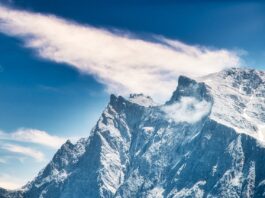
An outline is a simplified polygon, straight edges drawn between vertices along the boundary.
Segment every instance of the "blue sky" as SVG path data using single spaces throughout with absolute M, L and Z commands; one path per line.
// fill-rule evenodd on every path
M 264 47 L 265 23 L 265 4 L 256 1 L 206 1 L 199 3 L 195 1 L 144 1 L 90 1 L 80 0 L 76 1 L 54 0 L 0 0 L 0 110 L 0 141 L 2 145 L 0 149 L 0 185 L 9 188 L 16 187 L 30 179 L 49 161 L 61 142 L 68 138 L 86 137 L 107 104 L 110 93 L 126 95 L 131 92 L 143 92 L 149 94 L 159 101 L 164 101 L 174 89 L 176 85 L 177 76 L 181 74 L 196 76 L 207 74 L 230 66 L 247 66 L 264 69 L 265 51 Z M 50 139 L 54 146 L 47 143 Z M 16 180 L 12 179 L 14 175 L 18 176 Z

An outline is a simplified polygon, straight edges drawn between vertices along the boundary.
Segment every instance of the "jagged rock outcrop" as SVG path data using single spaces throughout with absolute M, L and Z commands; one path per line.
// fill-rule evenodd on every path
M 60 197 L 64 198 L 97 197 L 118 197 L 123 198 L 130 197 L 210 197 L 265 197 L 265 130 L 265 73 L 260 71 L 236 68 L 227 70 L 195 80 L 183 76 L 179 78 L 178 86 L 171 98 L 165 105 L 156 105 L 151 98 L 143 95 L 131 95 L 128 100 L 120 96 L 111 95 L 109 103 L 88 138 L 82 139 L 75 144 L 68 141 L 59 149 L 49 164 L 39 174 L 35 179 L 23 187 L 22 191 L 14 192 L 0 191 L 1 197 Z

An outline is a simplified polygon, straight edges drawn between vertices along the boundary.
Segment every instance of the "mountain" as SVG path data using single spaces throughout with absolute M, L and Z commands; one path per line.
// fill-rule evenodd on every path
M 111 95 L 109 103 L 88 138 L 81 139 L 75 145 L 68 141 L 58 150 L 51 161 L 38 175 L 35 179 L 27 184 L 19 191 L 7 191 L 0 188 L 0 197 L 47 197 L 76 198 L 87 197 L 94 198 L 101 197 L 118 198 L 137 197 L 156 198 L 163 197 L 176 198 L 193 197 L 197 198 L 204 197 L 210 198 L 217 197 L 265 197 L 265 73 L 261 71 L 238 68 L 232 68 L 221 72 L 193 80 L 180 75 L 177 88 L 170 99 L 163 105 L 157 105 L 152 99 L 141 94 L 134 94 L 128 99 Z

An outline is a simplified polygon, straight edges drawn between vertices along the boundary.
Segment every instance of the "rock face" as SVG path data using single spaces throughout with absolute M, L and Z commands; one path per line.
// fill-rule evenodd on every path
M 0 197 L 47 197 L 76 198 L 87 197 L 91 198 L 104 197 L 128 198 L 135 197 L 157 198 L 162 197 L 178 198 L 185 197 L 265 197 L 265 191 L 265 98 L 265 72 L 246 69 L 229 69 L 222 72 L 201 78 L 196 81 L 183 76 L 179 78 L 178 86 L 171 98 L 165 105 L 156 105 L 150 98 L 143 95 L 133 95 L 128 99 L 111 95 L 109 103 L 90 135 L 87 139 L 82 139 L 74 145 L 69 140 L 57 151 L 52 160 L 39 174 L 35 179 L 23 187 L 21 191 L 11 192 L 0 190 Z

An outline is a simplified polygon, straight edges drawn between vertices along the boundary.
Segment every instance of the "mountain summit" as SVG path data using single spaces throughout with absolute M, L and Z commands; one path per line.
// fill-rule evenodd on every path
M 189 197 L 265 197 L 265 73 L 250 69 L 234 68 L 194 80 L 180 75 L 177 88 L 170 100 L 163 105 L 155 104 L 152 99 L 141 94 L 134 94 L 128 99 L 111 95 L 110 101 L 88 138 L 81 139 L 75 145 L 68 141 L 58 150 L 49 164 L 40 172 L 36 178 L 18 191 L 12 191 L 0 190 L 0 197 L 46 197 L 77 198 L 86 197 L 90 198 L 105 197 L 127 198 L 136 197 L 152 198 L 167 197 L 174 198 Z

